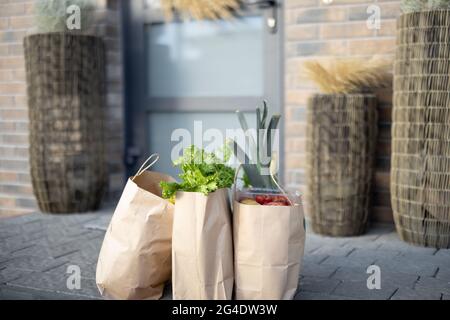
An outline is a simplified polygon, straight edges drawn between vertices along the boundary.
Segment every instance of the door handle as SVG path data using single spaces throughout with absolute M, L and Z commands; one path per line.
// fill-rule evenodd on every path
M 278 9 L 281 3 L 277 0 L 247 0 L 243 2 L 243 4 L 250 7 L 253 6 L 257 6 L 258 8 L 265 9 L 271 9 L 271 13 L 270 14 L 267 18 L 266 20 L 266 24 L 268 28 L 271 33 L 276 33 L 278 28 Z

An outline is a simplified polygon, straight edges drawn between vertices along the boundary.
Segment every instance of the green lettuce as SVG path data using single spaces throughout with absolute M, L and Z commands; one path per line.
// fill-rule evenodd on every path
M 221 149 L 222 153 L 220 157 L 213 153 L 208 153 L 192 145 L 184 150 L 182 157 L 174 161 L 174 165 L 180 167 L 181 173 L 179 176 L 182 182 L 161 182 L 162 193 L 162 197 L 174 203 L 175 197 L 177 191 L 195 192 L 199 192 L 206 195 L 222 188 L 227 188 L 231 187 L 234 181 L 235 170 L 225 164 L 229 159 L 231 155 L 231 150 L 225 146 Z

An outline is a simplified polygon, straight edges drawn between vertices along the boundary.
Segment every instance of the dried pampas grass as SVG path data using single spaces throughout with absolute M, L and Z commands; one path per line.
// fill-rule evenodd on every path
M 162 6 L 166 16 L 170 21 L 173 17 L 173 10 L 178 11 L 183 17 L 191 17 L 198 20 L 205 19 L 223 19 L 232 17 L 232 13 L 240 8 L 240 0 L 162 0 Z
M 327 62 L 312 61 L 308 61 L 302 64 L 308 78 L 312 80 L 319 88 L 324 93 L 361 93 L 370 91 L 374 88 L 386 87 L 392 84 L 391 67 L 391 63 L 383 59 L 374 58 L 369 60 L 360 60 L 356 59 L 348 60 L 335 60 Z

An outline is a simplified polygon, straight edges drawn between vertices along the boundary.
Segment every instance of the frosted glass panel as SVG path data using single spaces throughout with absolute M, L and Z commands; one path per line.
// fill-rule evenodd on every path
M 194 124 L 197 120 L 202 122 L 200 137 L 208 138 L 207 133 L 213 133 L 207 129 L 218 129 L 225 138 L 226 133 L 226 129 L 240 128 L 240 125 L 234 112 L 226 113 L 204 113 L 198 112 L 192 113 L 178 112 L 176 113 L 153 113 L 149 115 L 150 153 L 156 152 L 160 154 L 160 159 L 154 167 L 154 170 L 170 174 L 175 177 L 179 172 L 172 166 L 171 154 L 172 149 L 178 145 L 180 140 L 184 140 L 185 136 L 181 139 L 179 133 L 188 131 L 192 142 L 186 144 L 202 145 L 194 139 L 199 137 L 198 132 L 194 133 Z M 254 113 L 250 113 L 245 115 L 248 123 L 251 128 L 256 128 L 256 118 Z M 180 138 L 175 141 L 170 141 L 175 129 L 186 129 L 178 132 L 173 136 Z M 204 141 L 203 146 L 205 149 L 211 143 Z
M 150 97 L 196 97 L 259 96 L 263 95 L 263 67 L 264 63 L 263 42 L 263 17 L 246 17 L 230 21 L 195 21 L 180 23 L 173 23 L 148 25 L 146 29 L 148 65 L 148 91 Z

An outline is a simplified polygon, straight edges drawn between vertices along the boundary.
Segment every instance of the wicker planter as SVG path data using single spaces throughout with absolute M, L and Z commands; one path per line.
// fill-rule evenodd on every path
M 450 80 L 450 10 L 403 14 L 398 21 L 397 47 L 394 74 L 394 100 L 392 138 L 391 189 L 391 199 L 397 231 L 402 239 L 413 244 L 442 248 L 450 248 Z
M 364 232 L 367 223 L 369 210 L 371 185 L 374 163 L 374 156 L 377 131 L 377 120 L 376 99 L 374 95 L 356 94 L 352 95 L 313 95 L 308 102 L 307 119 L 308 123 L 307 132 L 307 150 L 306 159 L 307 187 L 306 198 L 308 213 L 313 231 L 320 234 L 332 236 L 347 236 L 358 235 Z
M 104 153 L 103 116 L 104 109 L 105 55 L 103 42 L 99 37 L 58 33 L 29 35 L 24 39 L 30 127 L 30 163 L 33 188 L 39 207 L 43 212 L 60 213 L 83 212 L 96 209 L 100 203 L 107 181 Z

